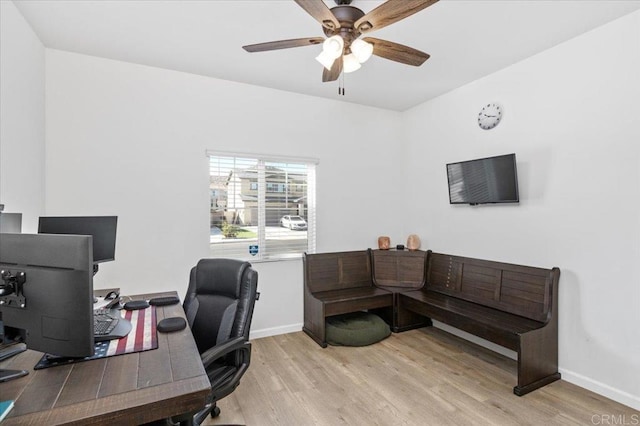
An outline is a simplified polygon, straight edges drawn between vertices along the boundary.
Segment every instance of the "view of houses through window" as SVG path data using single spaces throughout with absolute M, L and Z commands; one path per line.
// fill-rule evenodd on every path
M 223 257 L 253 260 L 264 260 L 300 257 L 303 252 L 313 252 L 315 248 L 315 162 L 308 160 L 268 159 L 221 155 L 209 153 L 210 179 L 210 251 L 212 257 Z

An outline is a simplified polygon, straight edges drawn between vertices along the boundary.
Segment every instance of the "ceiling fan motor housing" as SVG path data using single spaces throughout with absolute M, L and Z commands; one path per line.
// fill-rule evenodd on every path
M 345 42 L 345 46 L 350 45 L 352 41 L 359 37 L 360 34 L 354 29 L 354 23 L 363 16 L 366 14 L 363 11 L 355 7 L 346 5 L 346 6 L 337 6 L 332 8 L 331 11 L 340 24 L 340 29 L 330 29 L 323 27 L 324 32 L 327 37 L 330 37 L 338 34 L 341 35 Z M 341 0 L 336 0 L 339 5 Z M 345 1 L 347 5 L 351 1 Z

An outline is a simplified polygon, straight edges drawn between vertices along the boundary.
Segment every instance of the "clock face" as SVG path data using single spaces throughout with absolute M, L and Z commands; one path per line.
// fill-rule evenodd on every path
M 484 106 L 478 115 L 478 124 L 482 129 L 487 130 L 491 129 L 498 125 L 502 117 L 502 108 L 498 105 L 494 103 L 491 103 Z

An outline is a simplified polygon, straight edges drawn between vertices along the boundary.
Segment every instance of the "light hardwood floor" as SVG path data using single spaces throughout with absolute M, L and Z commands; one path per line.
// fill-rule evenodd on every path
M 383 341 L 367 347 L 330 347 L 323 349 L 301 332 L 253 340 L 252 363 L 236 391 L 218 403 L 223 413 L 216 419 L 208 419 L 205 424 L 289 425 L 534 425 L 567 424 L 598 425 L 615 424 L 640 425 L 640 412 L 564 381 L 558 381 L 523 397 L 514 396 L 512 389 L 516 382 L 516 362 L 503 356 L 470 343 L 435 328 L 431 327 L 392 335 Z

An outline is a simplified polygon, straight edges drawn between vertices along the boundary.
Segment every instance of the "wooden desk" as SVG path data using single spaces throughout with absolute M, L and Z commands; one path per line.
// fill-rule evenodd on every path
M 158 333 L 159 349 L 105 358 L 34 371 L 33 366 L 41 359 L 42 353 L 29 350 L 0 363 L 0 368 L 29 370 L 29 375 L 0 385 L 1 400 L 14 399 L 16 405 L 3 422 L 3 426 L 18 424 L 49 425 L 60 424 L 90 424 L 94 425 L 139 424 L 180 414 L 203 407 L 210 392 L 210 383 L 201 362 L 192 334 L 188 327 L 182 331 L 170 333 Z M 157 321 L 167 317 L 184 316 L 182 305 L 157 307 Z M 148 299 L 155 296 L 176 295 L 174 292 L 134 296 L 133 299 Z

